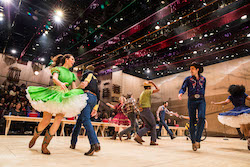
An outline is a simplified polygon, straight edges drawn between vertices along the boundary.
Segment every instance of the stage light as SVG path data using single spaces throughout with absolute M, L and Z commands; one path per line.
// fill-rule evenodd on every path
M 179 42 L 179 43 L 183 43 L 183 40 L 182 40 L 180 41 Z
M 0 17 L 4 17 L 4 13 L 0 12 Z
M 168 22 L 167 21 L 167 25 L 170 25 L 172 23 Z
M 0 17 L 0 21 L 3 21 L 5 19 L 2 17 Z
M 195 38 L 190 38 L 190 40 L 193 40 Z
M 8 4 L 12 2 L 11 0 L 2 0 L 3 3 Z
M 247 15 L 243 15 L 241 18 L 242 20 L 247 19 Z
M 120 21 L 123 21 L 123 18 L 120 18 Z
M 62 18 L 56 15 L 55 17 L 54 15 L 54 21 L 57 23 L 61 23 L 62 22 Z
M 160 26 L 158 25 L 156 26 L 155 27 L 156 30 L 160 29 Z
M 45 61 L 45 58 L 41 58 L 40 61 Z
M 193 54 L 197 54 L 197 51 L 194 51 Z
M 46 36 L 48 33 L 48 31 L 45 31 Z
M 56 13 L 57 16 L 62 17 L 63 16 L 63 12 L 61 10 L 57 10 Z
M 33 48 L 31 49 L 35 50 L 37 49 Z
M 37 71 L 34 72 L 35 75 L 39 75 L 39 72 Z
M 11 52 L 12 54 L 16 54 L 18 52 L 14 49 L 12 49 Z
M 149 73 L 150 73 L 150 72 L 149 68 L 146 72 Z
M 88 20 L 85 20 L 85 23 L 88 23 Z
M 208 34 L 205 34 L 204 37 L 208 37 Z
M 44 34 L 43 32 L 43 36 L 46 36 L 45 32 Z
M 162 4 L 165 4 L 165 1 L 161 1 Z
M 246 37 L 250 37 L 250 33 L 246 35 L 248 36 Z
M 39 46 L 39 44 L 36 44 L 36 46 Z

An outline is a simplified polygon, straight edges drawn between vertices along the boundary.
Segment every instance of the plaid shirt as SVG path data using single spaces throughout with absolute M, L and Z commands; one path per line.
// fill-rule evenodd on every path
M 127 115 L 132 112 L 139 112 L 139 111 L 136 105 L 135 100 L 134 98 L 130 98 L 128 99 L 127 99 L 125 103 L 122 107 L 123 108 L 121 108 L 123 113 L 126 115 Z

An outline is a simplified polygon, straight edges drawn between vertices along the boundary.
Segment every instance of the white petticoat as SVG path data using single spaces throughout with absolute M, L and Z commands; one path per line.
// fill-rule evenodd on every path
M 60 103 L 52 101 L 42 102 L 44 101 L 36 101 L 32 100 L 29 94 L 28 92 L 26 96 L 34 109 L 40 112 L 44 112 L 45 111 L 50 113 L 53 115 L 55 115 L 61 113 L 65 114 L 64 117 L 68 117 L 68 118 L 77 116 L 77 115 L 81 113 L 82 110 L 86 107 L 88 98 L 87 94 L 83 94 L 70 97 L 65 99 Z
M 242 114 L 237 116 L 226 116 L 218 115 L 218 119 L 220 123 L 221 121 L 221 123 L 226 125 L 229 126 L 236 128 L 240 128 L 240 125 L 243 124 L 249 124 L 250 122 L 250 114 L 244 113 L 246 114 Z

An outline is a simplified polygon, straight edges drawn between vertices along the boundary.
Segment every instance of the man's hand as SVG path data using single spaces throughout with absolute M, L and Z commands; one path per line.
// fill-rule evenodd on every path
M 91 117 L 93 117 L 97 114 L 97 110 L 93 109 L 91 113 Z
M 178 95 L 179 100 L 182 100 L 182 96 L 183 94 L 182 93 Z
M 157 121 L 160 121 L 160 118 L 157 118 Z
M 86 81 L 82 82 L 81 81 L 80 87 L 81 89 L 85 89 L 88 85 L 88 82 Z

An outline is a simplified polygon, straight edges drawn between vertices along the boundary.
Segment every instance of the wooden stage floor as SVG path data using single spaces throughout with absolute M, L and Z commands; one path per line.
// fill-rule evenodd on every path
M 42 155 L 40 150 L 43 136 L 39 138 L 36 144 L 32 149 L 28 149 L 28 143 L 32 136 L 0 136 L 0 167 L 12 167 L 16 166 L 20 167 L 25 166 L 33 166 L 37 167 L 41 166 L 46 167 L 46 166 L 69 167 L 69 166 L 76 167 L 80 166 L 95 167 L 164 167 L 187 167 L 191 166 L 194 167 L 198 166 L 209 167 L 230 167 L 228 166 L 246 167 L 250 167 L 250 151 L 247 150 L 247 142 L 236 139 L 223 140 L 223 138 L 208 137 L 205 141 L 201 143 L 201 149 L 196 152 L 191 150 L 191 143 L 183 137 L 179 137 L 174 140 L 170 140 L 168 137 L 164 137 L 160 140 L 158 140 L 159 146 L 149 146 L 149 137 L 143 137 L 146 142 L 142 145 L 136 144 L 133 140 L 120 142 L 119 140 L 113 141 L 108 138 L 99 138 L 102 149 L 100 152 L 96 153 L 92 157 L 84 156 L 84 152 L 88 151 L 89 147 L 88 141 L 86 137 L 80 137 L 75 151 L 69 148 L 70 137 L 54 137 L 49 146 L 49 150 L 51 151 L 52 155 Z

